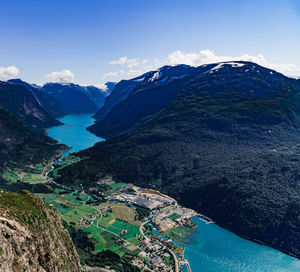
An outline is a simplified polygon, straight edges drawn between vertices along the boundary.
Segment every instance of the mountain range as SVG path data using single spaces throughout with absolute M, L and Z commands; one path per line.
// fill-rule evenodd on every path
M 299 194 L 300 160 L 300 81 L 281 74 L 253 63 L 239 61 L 204 65 L 195 68 L 184 65 L 172 67 L 166 66 L 137 78 L 118 83 L 103 107 L 95 116 L 98 120 L 89 130 L 108 140 L 76 154 L 84 159 L 61 170 L 58 182 L 66 184 L 80 184 L 84 179 L 84 186 L 94 186 L 99 175 L 108 174 L 121 181 L 157 189 L 172 196 L 185 206 L 192 208 L 208 216 L 221 225 L 243 236 L 269 245 L 300 258 L 300 198 Z M 120 93 L 122 97 L 112 101 L 115 92 Z
M 28 83 L 19 79 L 12 79 L 5 82 L 0 82 L 0 107 L 14 115 L 18 119 L 27 127 L 33 131 L 43 133 L 46 128 L 63 124 L 56 119 L 69 114 L 94 113 L 103 105 L 106 98 L 112 91 L 115 85 L 115 82 L 106 82 L 106 89 L 100 89 L 94 86 L 82 86 L 75 84 L 48 83 L 42 86 Z
M 63 117 L 66 113 L 64 109 L 58 101 L 52 96 L 41 90 L 40 86 L 30 84 L 20 79 L 13 79 L 6 81 L 9 83 L 15 84 L 16 85 L 23 86 L 32 93 L 42 108 L 55 118 Z
M 146 74 L 130 80 L 122 80 L 114 86 L 113 91 L 110 95 L 105 101 L 104 105 L 99 109 L 93 117 L 97 120 L 101 120 L 110 112 L 113 107 L 121 101 L 127 98 L 128 96 L 133 90 L 144 78 L 147 74 L 146 72 Z
M 32 92 L 22 85 L 17 84 L 8 82 L 4 82 L 0 81 L 0 108 L 4 109 L 12 114 L 19 120 L 28 128 L 34 131 L 40 132 L 49 127 L 54 126 L 62 124 L 48 113 L 41 105 L 35 97 Z
M 68 114 L 88 113 L 92 113 L 96 112 L 98 108 L 97 104 L 100 105 L 102 104 L 107 94 L 106 92 L 102 92 L 97 88 L 92 86 L 90 87 L 83 87 L 79 85 L 70 83 L 66 84 L 54 83 L 47 83 L 41 87 L 41 90 L 56 99 Z
M 125 80 L 107 85 L 107 91 L 101 91 L 94 87 L 85 87 L 74 84 L 49 83 L 41 87 L 29 84 L 18 79 L 0 83 L 0 121 L 1 147 L 0 170 L 37 163 L 49 158 L 66 148 L 43 134 L 44 128 L 60 124 L 55 118 L 66 114 L 95 112 L 96 123 L 87 129 L 107 140 L 75 154 L 83 159 L 58 171 L 57 182 L 72 185 L 83 184 L 87 189 L 96 185 L 99 175 L 112 175 L 114 179 L 124 182 L 131 182 L 144 187 L 157 189 L 175 198 L 183 205 L 194 209 L 210 217 L 217 223 L 247 238 L 272 246 L 300 258 L 300 198 L 299 194 L 300 160 L 300 81 L 250 62 L 236 61 L 210 64 L 194 67 L 185 65 L 165 66 L 130 80 Z

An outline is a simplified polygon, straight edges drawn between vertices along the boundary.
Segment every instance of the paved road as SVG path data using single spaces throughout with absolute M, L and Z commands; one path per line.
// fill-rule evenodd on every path
M 143 229 L 144 225 L 150 222 L 150 220 L 147 221 L 141 224 L 139 229 L 140 231 L 140 232 L 145 239 L 147 243 L 148 242 L 151 240 L 144 234 Z
M 178 260 L 174 252 L 170 249 L 168 249 L 169 251 L 172 255 L 174 259 L 175 265 L 175 272 L 179 272 L 179 269 Z M 150 220 L 149 220 L 145 222 L 140 226 L 140 232 L 143 236 L 145 238 L 146 242 L 150 242 L 150 239 L 144 234 L 143 230 L 143 226 L 146 224 L 150 222 Z
M 97 221 L 97 227 L 99 227 L 99 221 L 102 219 L 103 215 L 100 209 L 97 211 L 100 213 L 100 217 Z
M 53 163 L 51 160 L 51 166 L 50 164 L 51 168 L 51 169 L 44 174 L 40 175 L 43 177 L 41 178 L 47 179 L 48 178 L 48 174 L 52 171 L 53 171 L 54 168 Z
M 93 221 L 92 224 L 93 225 L 97 228 L 101 229 L 114 235 L 122 239 L 119 235 L 108 230 L 99 226 L 98 223 L 99 221 L 102 217 L 102 212 L 101 215 L 100 219 L 98 219 L 95 225 Z M 151 221 L 149 220 L 141 224 L 139 229 L 141 234 L 145 238 L 146 242 L 150 242 L 150 239 L 144 234 L 143 229 L 144 225 L 145 225 Z M 179 272 L 179 269 L 178 260 L 175 254 L 172 250 L 169 249 L 169 251 L 172 255 L 174 259 L 175 263 L 175 272 Z M 51 164 L 51 168 L 45 175 L 46 179 L 47 178 L 49 173 L 54 169 L 53 163 Z M 54 184 L 59 185 L 61 184 L 57 184 L 53 179 L 51 179 Z M 61 185 L 61 187 L 65 188 L 69 188 L 67 186 Z M 125 239 L 125 244 L 131 243 L 126 240 Z M 87 195 L 84 191 L 82 192 L 88 196 L 88 193 Z M 88 198 L 89 200 L 89 197 Z
M 98 228 L 105 231 L 110 233 L 116 236 L 121 239 L 122 239 L 119 235 L 106 229 L 101 227 L 97 225 L 92 222 L 92 226 L 93 225 Z
M 174 252 L 170 249 L 169 250 L 169 251 L 172 255 L 174 259 L 175 263 L 175 272 L 179 272 L 179 267 L 178 260 Z

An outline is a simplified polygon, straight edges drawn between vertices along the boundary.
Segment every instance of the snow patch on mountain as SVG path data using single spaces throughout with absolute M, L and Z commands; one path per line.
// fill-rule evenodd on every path
M 161 71 L 159 70 L 157 70 L 149 80 L 151 82 L 152 82 L 159 79 L 162 75 Z
M 242 63 L 236 62 L 222 62 L 224 63 L 219 63 L 214 67 L 210 70 L 212 71 L 210 72 L 217 71 L 222 68 L 226 65 L 229 65 L 234 68 L 242 67 L 246 64 Z

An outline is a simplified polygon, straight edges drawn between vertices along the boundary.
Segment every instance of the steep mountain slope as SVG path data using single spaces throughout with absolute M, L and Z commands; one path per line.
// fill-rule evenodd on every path
M 111 110 L 115 105 L 127 98 L 129 94 L 133 91 L 133 89 L 141 83 L 148 74 L 149 73 L 146 73 L 136 78 L 129 80 L 123 80 L 118 83 L 117 83 L 112 92 L 107 98 L 102 108 L 100 108 L 98 112 L 94 115 L 94 118 L 98 120 L 103 120 L 105 117 Z
M 6 167 L 12 167 L 23 166 L 41 162 L 44 158 L 49 158 L 63 149 L 64 149 L 64 145 L 57 145 L 55 141 L 48 137 L 41 134 L 35 133 L 24 127 L 22 123 L 9 113 L 1 109 L 0 110 L 0 173 Z
M 105 84 L 107 88 L 107 92 L 110 94 L 111 94 L 115 87 L 117 83 L 118 82 L 106 82 Z
M 83 92 L 82 88 L 78 88 L 79 85 L 71 84 L 47 83 L 41 89 L 41 90 L 54 97 L 61 105 L 67 114 L 90 113 L 96 112 L 98 108 L 94 102 L 89 98 L 88 94 Z
M 64 116 L 65 115 L 65 111 L 64 110 L 58 101 L 53 97 L 44 92 L 38 87 L 36 87 L 20 79 L 11 79 L 13 80 L 8 80 L 7 82 L 22 86 L 23 86 L 29 90 L 34 95 L 36 99 L 39 103 L 42 108 L 55 118 Z
M 109 95 L 109 92 L 98 88 L 94 86 L 82 86 L 73 84 L 73 88 L 75 88 L 75 87 L 83 93 L 87 95 L 94 104 L 99 108 L 101 108 L 103 105 L 107 96 Z
M 26 191 L 22 191 L 19 193 L 6 192 L 0 191 L 0 270 L 3 272 L 10 272 L 14 271 L 23 272 L 34 272 L 39 271 L 44 272 L 81 271 L 79 257 L 72 242 L 71 238 L 67 231 L 63 228 L 59 213 L 52 207 L 43 203 L 41 199 Z
M 300 81 L 288 78 L 276 72 L 248 62 L 235 62 L 208 65 L 203 67 L 180 87 L 174 99 L 165 107 L 154 114 L 149 115 L 126 130 L 119 136 L 98 144 L 91 148 L 78 153 L 84 160 L 63 170 L 59 182 L 64 183 L 81 183 L 83 179 L 89 185 L 96 181 L 99 173 L 110 174 L 122 181 L 135 183 L 147 187 L 154 187 L 176 198 L 183 204 L 209 216 L 219 224 L 250 239 L 257 240 L 294 255 L 300 258 L 300 185 L 299 181 L 300 173 Z
M 110 138 L 119 134 L 128 129 L 148 115 L 155 113 L 167 106 L 175 97 L 184 85 L 193 77 L 207 77 L 217 72 L 221 68 L 221 73 L 230 73 L 234 69 L 234 73 L 238 72 L 244 74 L 246 80 L 253 77 L 262 76 L 266 76 L 264 84 L 278 84 L 274 81 L 280 80 L 281 75 L 268 69 L 265 69 L 254 64 L 240 62 L 235 68 L 231 63 L 225 64 L 216 64 L 204 65 L 196 68 L 185 65 L 172 66 L 166 66 L 148 74 L 139 85 L 134 88 L 128 97 L 121 102 L 115 105 L 102 121 L 100 120 L 90 127 L 88 129 L 95 134 L 106 138 Z M 249 96 L 255 96 L 255 89 L 261 90 L 261 86 L 255 84 L 255 80 L 251 86 L 246 84 L 242 87 L 249 91 Z
M 202 73 L 209 68 L 204 67 L 196 68 L 185 65 L 179 65 L 177 66 L 164 66 L 156 71 L 150 72 L 140 77 L 138 81 L 136 79 L 130 80 L 137 84 L 131 91 L 130 94 L 114 106 L 104 119 L 100 120 L 87 129 L 97 135 L 101 135 L 106 138 L 114 136 L 127 129 L 146 116 L 155 113 L 163 108 L 174 99 L 177 93 L 186 81 L 187 82 L 200 69 Z M 117 84 L 116 91 L 120 90 L 122 86 Z M 121 90 L 118 93 L 118 99 L 120 99 Z M 98 113 L 104 110 L 104 106 Z M 125 88 L 126 92 L 128 89 L 126 86 Z M 110 97 L 106 100 L 109 101 Z M 112 97 L 114 93 L 110 96 Z
M 0 108 L 4 109 L 12 114 L 18 119 L 27 127 L 32 130 L 41 132 L 45 129 L 57 125 L 62 124 L 44 110 L 30 91 L 24 87 L 14 84 L 0 81 Z

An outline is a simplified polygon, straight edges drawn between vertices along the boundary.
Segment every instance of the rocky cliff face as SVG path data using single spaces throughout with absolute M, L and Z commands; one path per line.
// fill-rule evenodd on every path
M 58 212 L 52 207 L 43 203 L 43 201 L 36 196 L 26 191 L 22 191 L 18 193 L 0 191 L 0 272 L 20 272 L 24 271 L 31 272 L 43 272 L 47 271 L 56 272 L 71 271 L 73 272 L 80 271 L 80 263 L 79 258 L 68 232 L 64 229 Z

